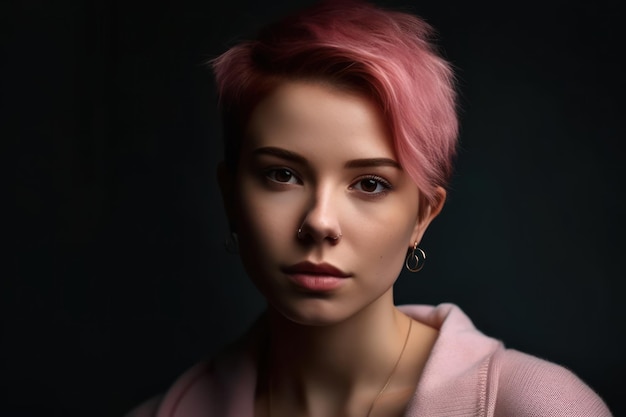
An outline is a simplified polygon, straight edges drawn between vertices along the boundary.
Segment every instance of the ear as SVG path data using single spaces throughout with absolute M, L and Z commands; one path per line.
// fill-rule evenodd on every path
M 218 164 L 217 171 L 217 179 L 221 194 L 224 210 L 229 222 L 229 224 L 231 231 L 235 231 L 234 218 L 234 201 L 233 199 L 235 194 L 234 189 L 234 181 L 232 172 L 227 167 L 223 160 Z
M 441 211 L 445 202 L 447 193 L 444 188 L 439 186 L 435 191 L 437 196 L 436 203 L 427 205 L 427 207 L 420 207 L 415 226 L 408 247 L 412 248 L 416 241 L 418 245 L 431 222 Z

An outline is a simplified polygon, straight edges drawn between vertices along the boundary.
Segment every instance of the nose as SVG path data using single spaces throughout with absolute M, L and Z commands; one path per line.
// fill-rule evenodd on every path
M 297 238 L 302 241 L 309 240 L 318 243 L 326 241 L 333 244 L 338 244 L 342 236 L 339 218 L 339 199 L 335 198 L 329 186 L 324 189 L 320 189 L 311 195 L 310 202 L 305 211 L 301 225 L 297 231 Z

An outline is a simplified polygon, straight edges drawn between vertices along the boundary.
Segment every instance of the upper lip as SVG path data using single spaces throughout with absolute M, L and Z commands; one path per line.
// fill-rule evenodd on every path
M 326 263 L 314 263 L 307 261 L 305 261 L 283 268 L 284 272 L 291 274 L 297 273 L 304 274 L 320 275 L 342 277 L 349 277 L 349 274 L 330 264 Z

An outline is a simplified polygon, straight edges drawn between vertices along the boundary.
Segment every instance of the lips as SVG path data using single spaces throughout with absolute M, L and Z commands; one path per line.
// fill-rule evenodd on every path
M 291 274 L 295 273 L 325 276 L 331 276 L 339 278 L 346 278 L 351 275 L 344 272 L 330 264 L 326 263 L 315 264 L 310 262 L 303 262 L 284 268 L 284 272 Z
M 344 283 L 345 279 L 351 276 L 351 275 L 337 268 L 330 264 L 324 263 L 317 264 L 309 262 L 302 262 L 291 266 L 283 268 L 283 271 L 295 285 L 303 289 L 314 292 L 325 291 L 329 291 L 338 288 Z

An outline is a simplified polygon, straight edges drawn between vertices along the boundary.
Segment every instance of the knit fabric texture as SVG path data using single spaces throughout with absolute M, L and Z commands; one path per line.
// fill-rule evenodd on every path
M 463 416 L 490 417 L 554 417 L 558 416 L 579 417 L 610 417 L 611 413 L 600 397 L 573 373 L 564 367 L 512 349 L 506 349 L 500 341 L 489 337 L 477 330 L 469 318 L 455 304 L 445 303 L 437 306 L 417 305 L 399 306 L 400 310 L 414 319 L 439 330 L 439 335 L 404 415 L 408 417 L 459 417 Z M 243 338 L 212 359 L 200 362 L 183 374 L 166 393 L 149 400 L 130 412 L 127 417 L 253 417 L 257 362 L 260 345 L 266 331 L 264 321 L 259 319 Z

